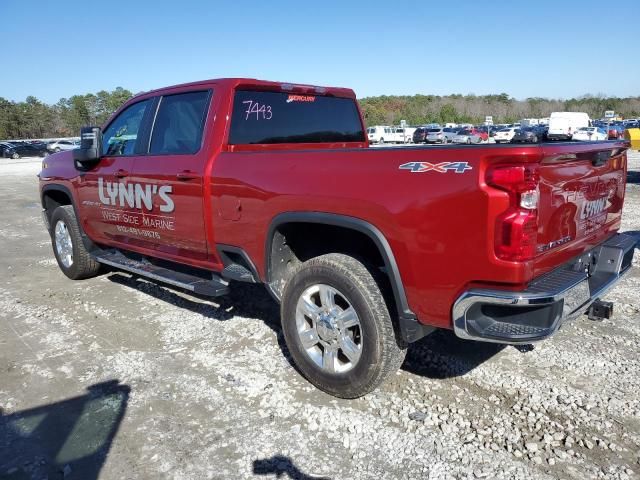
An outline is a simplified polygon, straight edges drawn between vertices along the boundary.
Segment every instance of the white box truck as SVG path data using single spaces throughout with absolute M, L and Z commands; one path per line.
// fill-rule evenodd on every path
M 583 112 L 552 112 L 549 118 L 549 129 L 546 137 L 550 140 L 571 140 L 572 136 L 579 128 L 591 126 L 591 122 L 588 114 Z

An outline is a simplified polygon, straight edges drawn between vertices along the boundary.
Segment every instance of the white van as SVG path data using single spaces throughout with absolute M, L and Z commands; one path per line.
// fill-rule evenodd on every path
M 546 137 L 550 140 L 571 140 L 573 135 L 578 129 L 591 126 L 591 122 L 587 113 L 581 112 L 552 112 L 549 121 L 549 129 Z
M 411 127 L 377 126 L 367 127 L 367 134 L 370 143 L 408 143 L 412 141 L 413 132 L 415 131 L 415 128 Z
M 374 143 L 380 143 L 381 141 L 390 140 L 388 132 L 389 127 L 383 126 L 373 126 L 367 128 L 367 134 L 369 142 Z M 387 130 L 387 132 L 384 131 Z

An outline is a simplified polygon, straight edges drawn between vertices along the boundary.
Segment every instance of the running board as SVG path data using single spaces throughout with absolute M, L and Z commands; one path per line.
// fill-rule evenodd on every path
M 137 260 L 129 258 L 116 250 L 102 250 L 93 254 L 95 260 L 100 263 L 144 277 L 187 290 L 195 294 L 204 296 L 215 297 L 225 295 L 229 292 L 228 282 L 213 273 L 211 281 L 195 275 L 181 272 L 158 266 L 143 260 Z

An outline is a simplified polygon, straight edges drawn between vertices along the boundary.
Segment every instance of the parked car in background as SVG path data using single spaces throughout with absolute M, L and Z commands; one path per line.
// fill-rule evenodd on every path
M 417 127 L 413 135 L 413 143 L 424 143 L 428 140 L 426 140 L 429 128 L 425 127 Z
M 578 129 L 572 136 L 572 140 L 583 141 L 597 141 L 608 140 L 608 134 L 603 128 L 599 127 L 583 127 Z
M 503 128 L 497 131 L 493 138 L 496 143 L 509 143 L 514 136 L 517 129 L 516 127 L 509 127 L 507 128 Z
M 624 137 L 624 132 L 625 128 L 624 125 L 620 124 L 613 124 L 608 126 L 605 130 L 608 134 L 608 139 L 610 140 L 614 140 L 623 139 Z
M 62 139 L 62 140 L 55 141 L 47 145 L 47 149 L 51 152 L 57 152 L 76 149 L 80 146 L 79 142 L 71 140 L 66 140 Z
M 591 126 L 590 119 L 587 113 L 581 112 L 553 112 L 550 117 L 549 126 L 547 137 L 550 140 L 570 140 L 575 132 L 581 128 Z
M 426 143 L 440 143 L 444 144 L 448 143 L 452 140 L 452 136 L 450 137 L 445 133 L 443 128 L 432 128 L 427 130 Z
M 545 137 L 544 130 L 536 126 L 531 126 L 529 127 L 523 127 L 516 129 L 512 138 L 510 141 L 512 143 L 536 143 L 544 141 Z
M 31 144 L 25 143 L 12 143 L 7 145 L 9 147 L 4 149 L 3 156 L 6 158 L 10 158 L 17 159 L 21 157 L 42 157 L 48 155 L 48 152 L 46 148 L 41 146 L 35 146 Z
M 0 157 L 5 157 L 5 151 L 11 148 L 12 146 L 12 145 L 6 142 L 0 142 Z
M 453 143 L 461 144 L 466 143 L 464 144 L 480 143 L 488 138 L 486 131 L 485 133 L 481 132 L 475 128 L 467 129 L 460 130 L 453 138 Z

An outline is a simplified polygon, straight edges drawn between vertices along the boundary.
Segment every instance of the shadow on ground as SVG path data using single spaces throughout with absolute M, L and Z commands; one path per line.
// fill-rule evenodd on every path
M 122 385 L 115 380 L 89 386 L 86 394 L 46 405 L 5 415 L 0 408 L 0 480 L 39 480 L 44 479 L 97 480 L 126 410 L 130 389 L 127 385 Z
M 164 286 L 122 273 L 116 272 L 109 275 L 108 280 L 138 290 L 157 299 L 202 315 L 206 318 L 219 321 L 229 321 L 235 316 L 260 319 L 277 334 L 279 347 L 292 367 L 298 369 L 291 359 L 282 334 L 279 313 L 279 307 L 261 284 L 236 283 L 232 285 L 229 295 L 213 299 L 216 306 L 211 304 L 212 299 L 206 298 L 200 300 L 189 293 L 191 298 L 187 298 Z M 464 375 L 502 350 L 504 345 L 461 340 L 448 330 L 438 330 L 421 340 L 410 345 L 403 368 L 406 371 L 430 378 L 448 378 Z
M 132 288 L 165 302 L 214 320 L 223 321 L 231 320 L 235 316 L 250 318 L 258 318 L 275 331 L 280 331 L 279 309 L 262 284 L 232 283 L 229 294 L 225 296 L 215 298 L 197 297 L 190 292 L 186 292 L 190 298 L 181 295 L 174 290 L 159 283 L 155 283 L 151 281 L 119 272 L 113 272 L 107 278 L 112 282 Z M 217 306 L 211 305 L 213 301 Z
M 289 457 L 283 456 L 275 456 L 265 459 L 253 460 L 253 473 L 257 475 L 274 475 L 278 478 L 282 478 L 286 476 L 291 479 L 296 480 L 332 480 L 328 477 L 318 476 L 304 473 L 295 465 Z
M 410 345 L 402 369 L 411 373 L 429 378 L 440 379 L 462 376 L 488 360 L 504 349 L 505 345 L 465 340 L 456 337 L 452 331 L 446 330 L 439 330 Z M 528 347 L 520 348 L 521 352 L 526 352 Z

